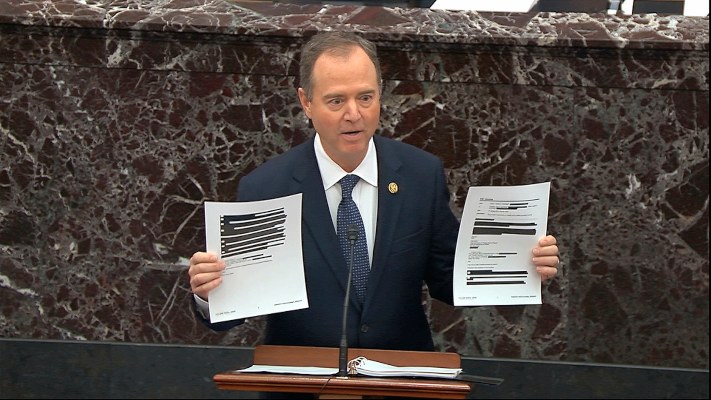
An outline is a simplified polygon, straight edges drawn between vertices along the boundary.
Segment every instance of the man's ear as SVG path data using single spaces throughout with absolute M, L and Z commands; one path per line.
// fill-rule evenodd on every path
M 297 92 L 298 94 L 299 100 L 304 111 L 306 115 L 310 120 L 311 118 L 311 103 L 307 97 L 305 90 L 302 88 L 298 88 Z

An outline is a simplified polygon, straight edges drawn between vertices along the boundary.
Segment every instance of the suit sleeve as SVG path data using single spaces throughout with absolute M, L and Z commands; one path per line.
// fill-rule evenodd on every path
M 454 256 L 459 227 L 459 220 L 454 216 L 449 203 L 450 195 L 441 161 L 438 160 L 437 171 L 434 177 L 434 203 L 432 209 L 433 215 L 432 220 L 433 222 L 431 244 L 429 255 L 429 262 L 425 277 L 425 281 L 432 297 L 451 305 L 453 304 L 453 270 Z

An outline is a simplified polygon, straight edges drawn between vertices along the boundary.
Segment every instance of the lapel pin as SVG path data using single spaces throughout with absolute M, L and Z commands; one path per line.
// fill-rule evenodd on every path
M 398 185 L 394 182 L 390 182 L 388 186 L 388 189 L 391 194 L 396 194 L 398 191 Z

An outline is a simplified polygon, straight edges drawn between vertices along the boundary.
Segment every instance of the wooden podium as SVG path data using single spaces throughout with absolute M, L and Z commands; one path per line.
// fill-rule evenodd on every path
M 216 374 L 213 379 L 219 389 L 265 392 L 311 393 L 317 398 L 360 399 L 370 397 L 381 397 L 394 396 L 420 398 L 465 399 L 472 389 L 471 384 L 463 381 L 444 379 L 414 378 L 390 378 L 370 377 L 350 375 L 346 377 L 264 373 L 243 373 L 230 371 Z M 287 346 L 259 345 L 255 348 L 253 364 L 260 365 L 303 366 L 338 368 L 339 348 Z M 454 368 L 460 368 L 461 360 L 457 353 L 382 350 L 352 348 L 348 350 L 348 360 L 361 356 L 377 361 L 397 366 L 424 366 Z

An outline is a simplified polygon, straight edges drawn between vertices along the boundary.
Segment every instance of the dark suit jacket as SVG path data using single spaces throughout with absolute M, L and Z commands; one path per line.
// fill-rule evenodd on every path
M 407 144 L 375 135 L 378 164 L 378 214 L 373 259 L 366 298 L 363 304 L 359 304 L 352 289 L 348 320 L 348 339 L 350 347 L 410 350 L 434 350 L 431 332 L 422 304 L 422 282 L 426 283 L 431 296 L 452 305 L 453 262 L 459 223 L 449 207 L 449 194 L 441 161 L 434 156 Z M 316 158 L 312 139 L 263 164 L 239 181 L 238 201 L 264 200 L 303 192 L 303 216 L 302 223 L 303 257 L 309 308 L 268 315 L 265 344 L 339 347 L 341 332 L 343 301 L 347 279 L 347 264 L 341 252 L 331 218 Z M 220 330 L 236 325 L 240 320 L 210 325 L 214 329 Z M 387 188 L 392 181 L 398 185 L 398 191 L 393 194 Z

